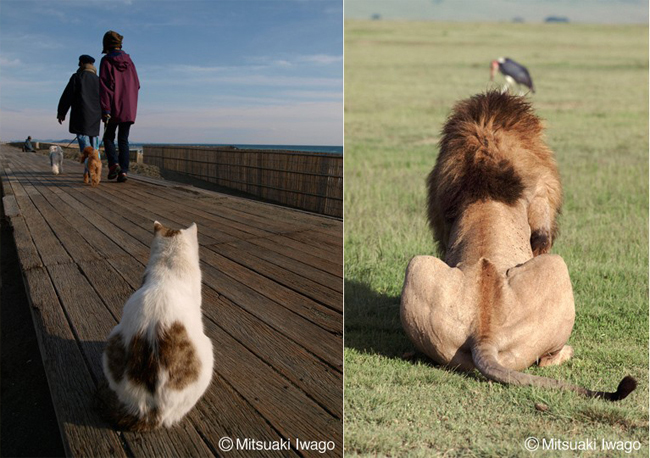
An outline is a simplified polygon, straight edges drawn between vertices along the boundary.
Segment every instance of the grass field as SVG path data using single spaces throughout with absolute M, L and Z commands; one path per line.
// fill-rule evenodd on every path
M 349 21 L 345 25 L 345 449 L 348 456 L 531 456 L 524 446 L 525 438 L 558 439 L 597 448 L 584 456 L 648 456 L 648 28 L 644 26 L 600 26 L 564 24 L 457 24 L 413 22 Z M 399 319 L 399 301 L 406 265 L 415 254 L 436 254 L 425 216 L 425 179 L 435 162 L 439 132 L 454 102 L 489 88 L 489 61 L 500 56 L 512 57 L 529 67 L 538 92 L 530 97 L 538 114 L 547 122 L 546 138 L 557 157 L 563 182 L 565 199 L 559 237 L 552 251 L 565 259 L 570 271 L 576 303 L 576 321 L 570 343 L 576 351 L 573 359 L 559 367 L 527 369 L 529 373 L 557 378 L 593 389 L 614 390 L 623 375 L 631 374 L 639 380 L 638 390 L 620 404 L 583 398 L 573 393 L 522 387 L 507 387 L 486 381 L 479 373 L 461 374 L 437 367 L 423 359 L 407 361 L 400 356 L 414 349 L 402 331 Z M 630 441 L 619 445 L 641 447 L 631 453 L 602 451 L 602 441 Z M 536 453 L 540 456 L 572 456 L 570 452 Z M 538 401 L 550 406 L 544 413 L 534 408 Z

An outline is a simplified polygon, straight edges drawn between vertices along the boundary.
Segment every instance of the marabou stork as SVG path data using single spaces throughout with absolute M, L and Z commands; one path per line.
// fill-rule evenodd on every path
M 493 82 L 497 68 L 507 81 L 503 88 L 504 93 L 508 88 L 516 83 L 518 86 L 520 95 L 522 93 L 520 85 L 523 85 L 527 87 L 535 94 L 535 91 L 532 80 L 528 71 L 524 66 L 508 58 L 501 57 L 496 60 L 493 60 L 491 64 L 490 78 Z

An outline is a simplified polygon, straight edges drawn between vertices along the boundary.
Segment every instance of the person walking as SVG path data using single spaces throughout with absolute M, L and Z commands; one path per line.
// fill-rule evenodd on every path
M 100 64 L 100 98 L 102 114 L 102 118 L 105 124 L 104 143 L 109 167 L 108 180 L 116 178 L 118 182 L 126 181 L 129 168 L 129 144 L 128 140 L 131 126 L 135 121 L 137 109 L 138 93 L 140 86 L 136 68 L 129 55 L 122 50 L 123 36 L 114 31 L 107 31 L 103 38 L 103 57 Z M 117 131 L 119 156 L 114 142 Z
M 71 77 L 59 101 L 57 112 L 58 124 L 62 124 L 69 109 L 71 108 L 69 128 L 69 132 L 76 134 L 81 153 L 88 145 L 98 150 L 101 118 L 99 79 L 94 63 L 95 59 L 88 55 L 80 55 L 79 60 L 79 68 Z

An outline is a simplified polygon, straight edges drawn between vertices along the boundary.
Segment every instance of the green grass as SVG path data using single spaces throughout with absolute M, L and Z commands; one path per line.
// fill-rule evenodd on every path
M 648 28 L 643 26 L 539 25 L 515 24 L 453 24 L 416 22 L 348 21 L 345 26 L 345 451 L 348 456 L 529 456 L 522 443 L 529 436 L 575 441 L 593 439 L 640 441 L 639 457 L 648 455 Z M 626 373 L 639 379 L 639 387 L 629 398 L 617 404 L 584 398 L 569 392 L 503 386 L 486 381 L 479 373 L 462 374 L 436 367 L 424 360 L 409 362 L 400 357 L 413 349 L 399 323 L 399 298 L 407 262 L 416 254 L 436 254 L 425 216 L 425 179 L 435 162 L 440 129 L 454 102 L 489 88 L 489 62 L 503 54 L 527 65 L 537 86 L 532 105 L 547 124 L 546 138 L 560 165 L 565 199 L 559 237 L 552 251 L 564 257 L 571 273 L 576 305 L 576 321 L 570 342 L 576 356 L 560 367 L 530 368 L 529 373 L 558 378 L 593 389 L 613 390 Z M 546 413 L 535 410 L 537 401 L 550 406 Z

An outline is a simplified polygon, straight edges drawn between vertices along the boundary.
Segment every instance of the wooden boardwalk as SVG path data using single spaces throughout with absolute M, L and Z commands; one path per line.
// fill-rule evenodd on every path
M 342 221 L 153 179 L 131 177 L 125 184 L 104 180 L 96 189 L 82 183 L 82 166 L 65 160 L 63 175 L 53 176 L 45 155 L 21 152 L 7 145 L 0 145 L 0 167 L 4 209 L 11 222 L 48 382 L 68 456 L 341 456 L 343 431 L 342 336 Z M 125 300 L 140 286 L 156 219 L 173 228 L 186 227 L 193 222 L 198 223 L 203 285 L 203 309 L 206 332 L 213 342 L 215 358 L 214 375 L 209 390 L 185 419 L 173 429 L 143 434 L 115 432 L 102 418 L 94 404 L 95 389 L 102 378 L 101 356 L 108 333 L 118 323 Z M 225 438 L 262 441 L 268 446 L 290 440 L 291 451 L 221 450 L 229 444 Z M 295 447 L 296 438 L 302 441 L 333 441 L 335 449 L 324 454 Z

